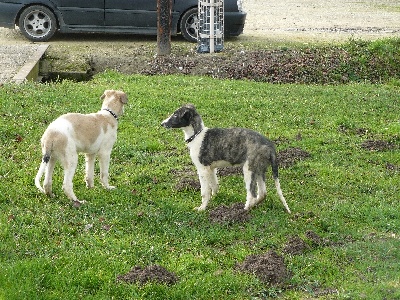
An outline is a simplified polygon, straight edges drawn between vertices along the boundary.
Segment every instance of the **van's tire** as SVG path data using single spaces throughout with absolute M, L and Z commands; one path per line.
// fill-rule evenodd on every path
M 197 42 L 198 30 L 199 23 L 198 16 L 198 8 L 191 8 L 183 14 L 180 24 L 180 30 L 182 35 L 187 41 L 192 42 Z

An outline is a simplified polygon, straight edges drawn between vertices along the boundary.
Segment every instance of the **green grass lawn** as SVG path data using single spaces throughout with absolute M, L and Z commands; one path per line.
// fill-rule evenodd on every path
M 384 85 L 359 84 L 341 85 L 276 85 L 246 81 L 218 80 L 206 77 L 162 76 L 126 76 L 107 71 L 86 83 L 63 82 L 55 84 L 3 85 L 0 89 L 1 116 L 0 135 L 0 299 L 264 299 L 277 296 L 286 299 L 400 299 L 400 89 L 397 81 Z M 294 146 L 310 153 L 310 157 L 280 171 L 281 187 L 293 214 L 287 214 L 280 202 L 271 180 L 267 181 L 268 194 L 265 202 L 251 211 L 249 220 L 243 223 L 217 224 L 209 221 L 209 211 L 223 204 L 244 203 L 246 195 L 242 175 L 220 177 L 220 193 L 210 202 L 207 212 L 198 212 L 191 210 L 201 202 L 200 192 L 192 189 L 177 190 L 176 186 L 185 174 L 194 170 L 180 130 L 167 131 L 159 124 L 182 103 L 194 102 L 207 127 L 246 127 L 259 131 L 277 142 L 278 152 Z M 87 190 L 84 183 L 84 161 L 82 156 L 74 180 L 74 190 L 79 199 L 85 199 L 87 203 L 78 209 L 74 208 L 61 190 L 62 169 L 57 166 L 54 177 L 54 198 L 48 198 L 35 188 L 34 179 L 41 160 L 40 138 L 48 124 L 61 114 L 68 112 L 88 113 L 98 111 L 101 105 L 100 96 L 105 89 L 121 89 L 128 94 L 129 101 L 119 126 L 118 138 L 113 150 L 110 170 L 111 184 L 117 186 L 117 190 L 103 190 L 97 177 L 95 189 Z M 282 255 L 291 275 L 283 285 L 271 286 L 264 284 L 255 276 L 236 271 L 235 266 L 250 255 L 264 253 L 272 249 Z M 154 283 L 143 285 L 117 282 L 117 276 L 128 272 L 133 266 L 160 265 L 179 276 L 179 282 L 170 286 Z M 300 255 L 286 255 L 282 250 L 291 237 L 297 236 L 309 242 L 305 235 L 310 229 L 328 242 L 324 245 L 312 246 Z M 391 146 L 379 151 L 372 151 L 362 146 L 367 141 L 379 141 Z

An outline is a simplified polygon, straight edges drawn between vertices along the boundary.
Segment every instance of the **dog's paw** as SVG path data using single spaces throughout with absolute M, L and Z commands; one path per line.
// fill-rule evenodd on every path
M 245 205 L 244 209 L 247 210 L 248 210 L 257 205 L 258 203 L 256 198 L 248 198 L 245 204 Z
M 52 198 L 55 196 L 54 193 L 53 193 L 51 188 L 49 189 L 50 188 L 45 189 L 47 188 L 40 190 L 40 191 L 49 197 Z
M 87 189 L 88 188 L 94 188 L 94 183 L 93 179 L 87 179 L 86 177 L 85 181 Z
M 207 208 L 206 207 L 200 206 L 199 207 L 195 207 L 194 210 L 199 211 L 203 211 Z
M 117 189 L 116 188 L 116 186 L 106 186 L 105 188 L 109 190 Z
M 78 208 L 86 202 L 83 200 L 74 200 L 73 203 L 73 207 Z
M 256 205 L 254 203 L 250 204 L 245 203 L 247 204 L 244 206 L 244 210 L 248 210 L 247 211 L 249 210 L 254 206 Z

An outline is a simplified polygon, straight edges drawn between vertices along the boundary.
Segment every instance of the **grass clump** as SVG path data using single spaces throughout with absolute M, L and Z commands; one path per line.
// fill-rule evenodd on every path
M 0 298 L 10 299 L 261 299 L 280 296 L 285 299 L 301 299 L 313 297 L 341 299 L 395 299 L 399 297 L 400 217 L 398 199 L 400 183 L 400 126 L 398 112 L 400 91 L 397 85 L 356 84 L 342 85 L 279 85 L 250 81 L 220 80 L 207 77 L 185 76 L 127 76 L 108 71 L 85 83 L 62 82 L 54 84 L 2 85 L 0 92 L 2 122 L 0 126 Z M 195 189 L 175 189 L 185 174 L 195 172 L 180 131 L 167 131 L 160 127 L 160 122 L 183 103 L 194 102 L 208 127 L 246 127 L 259 131 L 275 141 L 279 152 L 289 149 L 300 149 L 309 154 L 280 170 L 280 175 L 283 192 L 293 213 L 288 216 L 279 201 L 271 181 L 267 181 L 268 193 L 266 202 L 255 208 L 240 222 L 210 222 L 210 212 L 224 205 L 229 207 L 238 202 L 245 203 L 245 191 L 242 176 L 237 174 L 222 176 L 220 192 L 210 203 L 208 211 L 201 213 L 191 210 L 200 203 L 200 192 Z M 95 189 L 87 190 L 84 183 L 84 161 L 82 157 L 74 179 L 75 193 L 87 203 L 76 210 L 61 191 L 62 170 L 57 166 L 53 180 L 56 197 L 51 199 L 39 193 L 32 182 L 41 159 L 39 140 L 48 124 L 59 115 L 68 112 L 90 113 L 101 109 L 100 95 L 109 88 L 123 90 L 128 94 L 129 103 L 119 125 L 118 139 L 114 147 L 110 169 L 111 183 L 118 188 L 112 191 L 102 190 L 97 178 Z M 288 271 L 284 281 L 276 285 L 267 283 L 250 272 L 241 272 L 237 266 L 246 262 L 248 257 L 264 256 L 271 251 L 281 257 Z M 170 285 L 154 282 L 130 285 L 117 279 L 137 266 L 143 269 L 156 265 L 174 273 L 179 280 Z M 301 252 L 287 251 L 289 242 L 301 239 L 307 244 Z M 389 142 L 390 147 L 375 149 L 361 146 L 368 140 Z

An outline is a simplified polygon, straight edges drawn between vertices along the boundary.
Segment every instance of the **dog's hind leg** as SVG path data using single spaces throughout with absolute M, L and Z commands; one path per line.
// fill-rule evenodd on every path
M 54 197 L 54 195 L 52 191 L 52 177 L 54 170 L 56 162 L 56 158 L 53 156 L 51 156 L 46 166 L 45 172 L 45 176 L 43 184 L 45 194 L 46 194 L 51 197 Z
M 247 210 L 251 208 L 257 204 L 258 203 L 257 198 L 257 178 L 256 173 L 250 171 L 248 167 L 248 163 L 246 162 L 243 167 L 244 180 L 245 182 L 247 193 L 245 208 L 243 209 Z
M 201 191 L 202 203 L 199 207 L 194 208 L 199 211 L 205 210 L 211 197 L 211 194 L 213 190 L 212 182 L 216 180 L 216 175 L 214 170 L 212 170 L 208 167 L 204 167 L 200 169 L 198 169 L 198 171 L 199 179 L 201 187 Z
M 85 154 L 85 167 L 86 165 L 85 174 L 86 172 L 85 177 L 86 186 L 89 188 L 93 188 L 94 186 L 94 168 L 95 158 L 95 154 Z
M 258 193 L 257 194 L 257 203 L 255 204 L 258 204 L 265 200 L 266 196 L 266 191 L 265 178 L 265 174 L 261 174 L 263 175 L 258 175 L 257 178 Z
M 75 171 L 77 166 L 78 160 L 78 155 L 75 151 L 75 153 L 70 153 L 70 155 L 61 159 L 61 164 L 63 165 L 64 171 L 64 175 L 63 188 L 64 192 L 68 198 L 69 199 L 75 203 L 80 203 L 83 201 L 79 201 L 74 193 L 73 188 L 73 179 Z

